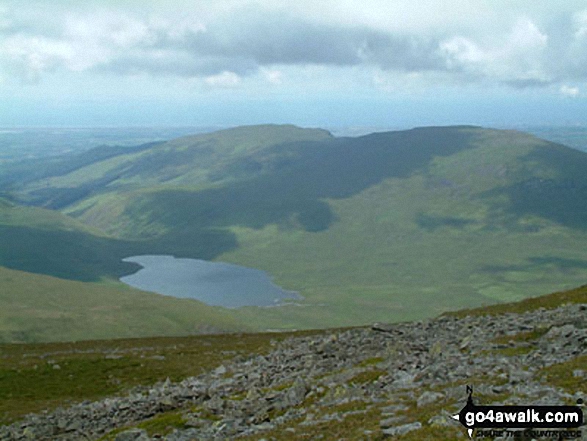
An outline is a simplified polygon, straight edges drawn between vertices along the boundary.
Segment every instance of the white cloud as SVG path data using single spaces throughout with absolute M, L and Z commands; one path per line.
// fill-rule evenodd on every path
M 154 43 L 156 39 L 154 30 L 149 28 L 148 24 L 138 19 L 121 14 L 115 14 L 111 12 L 100 12 L 90 17 L 86 16 L 70 15 L 66 18 L 62 39 L 69 42 L 75 49 L 76 55 L 75 59 L 70 60 L 66 67 L 75 71 L 81 71 L 95 67 L 108 62 L 124 54 L 135 51 L 146 45 L 147 46 Z
M 204 81 L 207 85 L 211 87 L 222 88 L 233 88 L 238 87 L 241 83 L 241 77 L 233 72 L 228 71 L 224 71 L 219 74 L 206 77 Z
M 575 36 L 578 40 L 587 36 L 587 10 L 577 12 L 578 13 L 574 14 Z
M 108 12 L 101 12 L 90 16 L 82 16 L 77 14 L 68 15 L 65 20 L 63 37 L 69 39 L 96 44 L 96 43 L 109 44 L 120 47 L 131 47 L 136 44 L 149 40 L 149 31 L 147 25 L 141 21 L 118 13 Z
M 42 37 L 28 37 L 21 35 L 15 35 L 4 40 L 0 49 L 0 59 L 10 66 L 15 71 L 26 81 L 38 81 L 42 73 L 46 71 L 50 71 L 67 62 L 74 57 L 74 51 L 70 44 Z
M 441 42 L 440 49 L 446 58 L 447 68 L 456 72 L 463 72 L 480 78 L 491 79 L 495 81 L 517 83 L 545 83 L 551 80 L 543 64 L 548 42 L 548 36 L 539 30 L 535 23 L 525 17 L 517 20 L 513 27 L 501 42 L 493 46 L 483 46 L 469 38 L 457 36 Z
M 580 91 L 578 87 L 573 87 L 565 85 L 562 85 L 559 90 L 562 95 L 573 98 L 579 96 Z
M 263 73 L 268 82 L 275 85 L 279 85 L 283 83 L 283 72 L 279 70 L 271 69 L 263 69 Z

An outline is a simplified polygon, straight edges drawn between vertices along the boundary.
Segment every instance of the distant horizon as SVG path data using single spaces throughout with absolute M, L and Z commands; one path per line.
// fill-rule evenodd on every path
M 110 129 L 117 130 L 121 130 L 130 129 L 134 130 L 141 129 L 198 129 L 223 130 L 238 127 L 270 125 L 292 125 L 309 129 L 316 128 L 328 130 L 340 130 L 344 129 L 353 130 L 364 130 L 368 129 L 381 130 L 409 130 L 414 128 L 425 127 L 475 126 L 480 127 L 506 130 L 520 128 L 587 128 L 587 122 L 566 123 L 498 124 L 493 125 L 487 124 L 463 123 L 433 124 L 388 126 L 370 125 L 342 125 L 334 126 L 304 125 L 284 122 L 282 123 L 264 122 L 248 124 L 232 124 L 220 125 L 198 124 L 166 125 L 162 124 L 112 125 L 68 125 L 0 125 L 0 134 L 4 132 L 16 130 L 106 130 Z
M 20 154 L 36 156 L 41 150 L 44 157 L 64 153 L 68 151 L 81 151 L 100 146 L 134 146 L 152 142 L 166 141 L 182 137 L 214 132 L 244 126 L 200 125 L 170 126 L 155 125 L 151 126 L 70 127 L 60 126 L 40 126 L 0 127 L 0 149 L 4 148 L 4 153 L 0 155 L 0 159 L 10 157 L 14 159 Z M 587 124 L 561 125 L 549 124 L 488 126 L 490 125 L 471 125 L 488 129 L 513 130 L 529 133 L 541 138 L 587 152 Z M 375 133 L 409 130 L 420 127 L 432 127 L 420 125 L 390 126 L 359 125 L 337 126 L 302 126 L 297 127 L 311 129 L 323 129 L 329 131 L 334 137 L 357 137 Z M 454 124 L 443 126 L 467 126 L 467 124 Z M 34 150 L 23 149 L 26 145 Z

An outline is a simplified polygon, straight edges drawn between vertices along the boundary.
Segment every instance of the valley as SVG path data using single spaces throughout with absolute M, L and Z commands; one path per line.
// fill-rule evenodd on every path
M 0 193 L 4 195 L 0 208 L 0 265 L 9 269 L 85 283 L 97 290 L 108 287 L 124 288 L 118 279 L 136 272 L 139 266 L 122 260 L 135 255 L 161 255 L 230 263 L 264 271 L 284 290 L 298 292 L 304 300 L 275 308 L 244 307 L 221 311 L 237 329 L 292 329 L 361 325 L 375 321 L 419 320 L 452 310 L 513 301 L 583 284 L 587 276 L 586 228 L 587 154 L 521 132 L 468 126 L 428 127 L 351 137 L 335 137 L 325 130 L 282 125 L 241 127 L 137 146 L 99 148 L 55 158 L 44 167 L 24 161 L 17 168 L 0 165 Z M 193 321 L 215 328 L 215 319 L 194 317 Z

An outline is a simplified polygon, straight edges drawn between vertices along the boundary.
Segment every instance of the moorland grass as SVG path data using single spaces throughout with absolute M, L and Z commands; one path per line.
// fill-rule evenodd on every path
M 573 289 L 564 291 L 560 291 L 532 298 L 525 299 L 520 301 L 488 306 L 480 308 L 469 309 L 448 313 L 448 315 L 453 315 L 459 317 L 485 315 L 493 315 L 507 313 L 522 313 L 528 311 L 532 311 L 541 308 L 552 309 L 563 304 L 587 304 L 587 285 Z M 530 334 L 531 337 L 535 334 Z
M 289 333 L 234 334 L 182 337 L 163 337 L 35 344 L 0 344 L 0 424 L 6 424 L 28 413 L 86 400 L 93 400 L 116 394 L 121 394 L 136 386 L 148 386 L 165 380 L 178 381 L 190 376 L 196 376 L 238 356 L 261 354 L 270 349 L 275 342 L 293 335 Z

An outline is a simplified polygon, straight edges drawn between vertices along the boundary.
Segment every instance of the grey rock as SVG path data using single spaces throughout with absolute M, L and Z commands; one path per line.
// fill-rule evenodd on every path
M 538 374 L 544 367 L 571 360 L 587 352 L 587 333 L 584 310 L 578 305 L 567 305 L 551 310 L 541 309 L 521 314 L 507 314 L 489 317 L 442 317 L 431 320 L 349 329 L 324 335 L 292 336 L 274 344 L 265 355 L 240 356 L 207 373 L 175 383 L 168 379 L 163 383 L 138 387 L 119 397 L 111 397 L 94 402 L 88 401 L 36 415 L 29 415 L 19 422 L 0 428 L 0 440 L 29 439 L 71 441 L 82 439 L 97 439 L 113 429 L 132 426 L 174 408 L 185 411 L 186 425 L 163 438 L 172 441 L 233 439 L 243 436 L 262 437 L 264 429 L 297 430 L 297 426 L 320 424 L 326 421 L 339 421 L 352 414 L 363 413 L 376 407 L 381 411 L 381 428 L 391 437 L 422 427 L 400 412 L 415 403 L 420 407 L 445 401 L 447 407 L 427 421 L 432 426 L 455 424 L 449 417 L 461 409 L 467 398 L 464 384 L 471 378 L 487 378 L 486 383 L 476 384 L 474 392 L 490 402 L 492 396 L 501 400 L 492 404 L 552 404 L 573 402 L 580 398 L 541 381 Z M 507 357 L 491 342 L 498 336 L 510 335 L 514 346 L 522 346 L 514 337 L 522 331 L 539 327 L 550 330 L 547 334 L 528 343 L 529 353 Z M 370 369 L 382 370 L 376 382 L 359 380 Z M 117 435 L 144 437 L 146 433 L 127 431 Z M 585 369 L 574 369 L 574 378 L 585 378 Z M 350 403 L 350 409 L 332 412 L 330 408 Z M 371 366 L 364 361 L 376 358 L 382 360 Z M 49 367 L 57 363 L 50 359 Z
M 115 441 L 149 441 L 150 439 L 146 431 L 141 429 L 131 429 L 120 433 L 115 437 Z
M 414 380 L 417 374 L 413 374 L 403 371 L 399 371 L 394 375 L 395 379 L 392 384 L 396 388 L 411 388 L 416 387 Z
M 214 374 L 217 376 L 221 376 L 227 373 L 227 368 L 223 365 L 221 365 L 214 370 Z
M 406 418 L 405 416 L 394 416 L 381 420 L 380 422 L 380 426 L 383 430 L 384 429 L 396 426 L 400 423 L 405 422 Z
M 419 422 L 412 423 L 406 424 L 400 426 L 383 429 L 382 433 L 387 436 L 398 436 L 403 435 L 412 431 L 421 429 L 423 425 Z
M 455 421 L 451 419 L 451 418 L 444 415 L 435 415 L 429 419 L 428 424 L 433 427 L 444 427 L 453 426 Z
M 376 323 L 372 325 L 371 329 L 375 331 L 387 333 L 390 333 L 397 329 L 397 325 L 392 324 L 380 323 Z
M 427 391 L 420 395 L 420 396 L 417 401 L 417 407 L 422 407 L 436 402 L 444 398 L 444 396 L 442 393 Z

